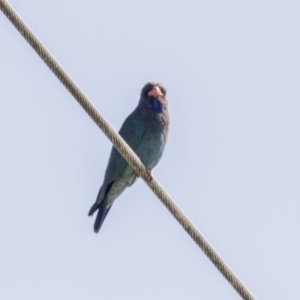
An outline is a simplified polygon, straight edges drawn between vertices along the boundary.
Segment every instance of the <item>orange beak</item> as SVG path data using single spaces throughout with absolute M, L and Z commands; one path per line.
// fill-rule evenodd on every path
M 163 96 L 163 95 L 159 87 L 155 86 L 154 86 L 151 91 L 149 91 L 147 95 L 150 96 L 156 97 L 157 98 L 159 96 Z

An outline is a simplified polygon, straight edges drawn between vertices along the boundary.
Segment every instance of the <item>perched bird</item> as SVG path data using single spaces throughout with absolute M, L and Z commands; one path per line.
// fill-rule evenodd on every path
M 166 144 L 169 126 L 168 103 L 166 97 L 166 88 L 160 83 L 149 82 L 143 87 L 138 105 L 134 111 L 127 117 L 122 126 L 119 133 L 126 142 L 138 156 L 146 167 L 150 178 L 152 177 L 151 170 L 157 165 L 161 158 Z M 110 155 L 103 182 L 97 197 L 96 201 L 87 215 L 92 216 L 98 210 L 96 219 L 94 225 L 94 231 L 98 233 L 114 201 L 124 190 L 135 182 L 137 176 L 132 168 L 128 164 L 118 151 L 113 147 Z

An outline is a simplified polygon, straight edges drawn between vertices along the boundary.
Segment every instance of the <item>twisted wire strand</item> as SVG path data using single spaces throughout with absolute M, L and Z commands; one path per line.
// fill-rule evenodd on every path
M 238 293 L 242 299 L 249 300 L 255 300 L 255 298 L 234 273 L 226 264 L 220 256 L 197 229 L 162 187 L 155 179 L 149 180 L 147 171 L 145 167 L 137 156 L 101 114 L 87 97 L 55 59 L 6 0 L 0 0 L 0 8 L 4 14 L 36 52 L 87 113 L 103 132 L 135 171 L 146 183 L 154 193 L 161 201 L 194 241 L 198 245 L 211 261 Z

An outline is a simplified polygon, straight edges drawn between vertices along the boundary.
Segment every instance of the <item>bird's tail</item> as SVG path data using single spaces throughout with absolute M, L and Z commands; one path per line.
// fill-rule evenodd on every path
M 98 233 L 109 211 L 111 207 L 112 206 L 106 207 L 106 199 L 104 199 L 100 204 L 96 201 L 91 208 L 88 214 L 88 216 L 91 216 L 98 210 L 97 216 L 94 225 L 94 232 L 97 233 Z

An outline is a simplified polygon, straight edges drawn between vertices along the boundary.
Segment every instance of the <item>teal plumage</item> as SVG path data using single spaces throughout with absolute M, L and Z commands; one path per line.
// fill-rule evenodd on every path
M 120 129 L 119 133 L 126 142 L 139 157 L 149 171 L 149 176 L 151 176 L 151 170 L 157 165 L 161 158 L 164 151 L 168 135 L 169 119 L 165 87 L 160 83 L 149 82 L 142 89 L 140 100 L 136 108 L 127 118 Z M 134 183 L 137 177 L 133 170 L 117 150 L 113 146 L 106 170 L 103 183 L 98 194 L 96 201 L 89 211 L 89 216 L 93 215 L 94 212 L 98 211 L 93 230 L 97 233 L 100 229 L 106 216 L 110 209 L 115 199 L 128 187 Z

